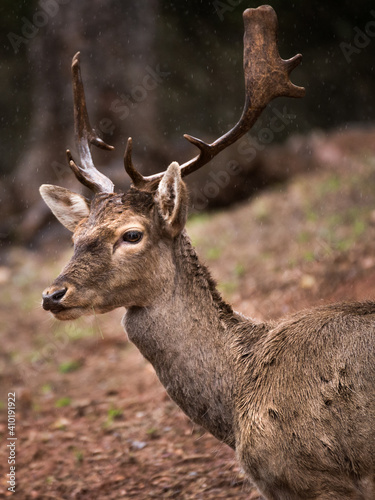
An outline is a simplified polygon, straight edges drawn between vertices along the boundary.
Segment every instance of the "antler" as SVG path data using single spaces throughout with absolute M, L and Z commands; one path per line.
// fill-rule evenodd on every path
M 200 150 L 199 155 L 180 166 L 182 176 L 186 176 L 200 168 L 226 148 L 235 142 L 250 130 L 264 109 L 271 100 L 279 96 L 296 97 L 303 97 L 306 89 L 294 85 L 289 78 L 290 73 L 302 61 L 302 55 L 298 54 L 289 60 L 284 60 L 279 57 L 277 46 L 277 16 L 272 7 L 266 5 L 253 9 L 246 9 L 243 15 L 245 31 L 244 40 L 245 105 L 240 120 L 231 130 L 210 144 L 187 134 L 183 136 Z M 163 176 L 164 172 L 144 177 L 134 168 L 131 158 L 131 138 L 129 138 L 124 160 L 126 170 L 136 187 L 145 189 L 149 185 L 151 189 Z
M 73 96 L 74 94 L 74 113 L 75 135 L 77 147 L 80 159 L 81 165 L 77 165 L 74 161 L 70 151 L 67 149 L 67 154 L 69 165 L 72 170 L 79 181 L 96 193 L 99 192 L 106 192 L 110 193 L 114 191 L 114 186 L 111 180 L 97 170 L 94 165 L 90 149 L 90 145 L 92 144 L 102 149 L 110 150 L 114 149 L 113 146 L 108 145 L 95 133 L 90 124 L 87 111 L 85 97 L 80 68 L 79 51 L 74 56 L 72 62 Z

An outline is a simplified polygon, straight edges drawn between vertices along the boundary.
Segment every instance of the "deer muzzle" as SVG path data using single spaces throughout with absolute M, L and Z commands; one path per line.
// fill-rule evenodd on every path
M 74 283 L 67 281 L 65 274 L 64 277 L 59 277 L 42 293 L 42 306 L 44 310 L 49 311 L 59 320 L 72 320 L 84 315 L 107 312 L 115 308 L 116 306 L 104 304 L 97 300 L 97 293 L 87 290 L 83 293 L 82 289 L 78 290 Z
M 56 287 L 51 287 L 45 290 L 42 295 L 42 300 L 43 298 L 42 305 L 44 310 L 50 311 L 54 314 L 61 312 L 64 308 L 61 302 L 67 292 L 67 288 Z

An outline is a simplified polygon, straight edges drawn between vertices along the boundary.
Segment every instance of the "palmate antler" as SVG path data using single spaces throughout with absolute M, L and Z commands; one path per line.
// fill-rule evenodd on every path
M 250 130 L 264 109 L 270 101 L 279 96 L 296 97 L 303 97 L 306 89 L 294 85 L 289 78 L 291 71 L 301 62 L 302 56 L 299 54 L 288 60 L 281 59 L 278 53 L 277 44 L 277 16 L 272 7 L 266 5 L 253 9 L 248 9 L 243 13 L 245 31 L 244 40 L 245 105 L 239 121 L 231 130 L 210 144 L 189 135 L 185 134 L 185 138 L 199 149 L 199 155 L 180 166 L 181 173 L 183 177 L 199 169 L 226 148 L 234 143 Z M 96 192 L 113 192 L 113 183 L 94 167 L 90 151 L 90 143 L 105 149 L 113 149 L 97 136 L 90 126 L 86 109 L 85 98 L 80 73 L 78 53 L 72 62 L 75 115 L 75 126 L 78 148 L 83 166 L 77 166 L 74 162 L 69 151 L 67 152 L 70 166 L 78 179 Z M 132 162 L 132 139 L 129 137 L 124 158 L 124 166 L 135 187 L 145 190 L 154 190 L 165 173 L 163 172 L 148 176 L 144 176 L 136 170 Z
M 244 38 L 245 105 L 240 120 L 231 130 L 210 144 L 189 135 L 185 134 L 185 138 L 200 150 L 199 155 L 180 166 L 183 177 L 199 169 L 226 148 L 234 143 L 250 130 L 264 109 L 271 100 L 279 96 L 296 97 L 303 97 L 306 89 L 294 85 L 289 78 L 290 73 L 302 60 L 303 55 L 299 54 L 288 60 L 281 59 L 278 53 L 277 44 L 277 30 L 278 24 L 276 14 L 272 7 L 266 5 L 255 9 L 247 9 L 243 14 L 245 31 Z M 163 177 L 164 172 L 145 177 L 140 174 L 134 167 L 131 159 L 132 141 L 129 137 L 124 160 L 125 168 L 136 187 L 147 189 L 147 185 L 155 185 Z

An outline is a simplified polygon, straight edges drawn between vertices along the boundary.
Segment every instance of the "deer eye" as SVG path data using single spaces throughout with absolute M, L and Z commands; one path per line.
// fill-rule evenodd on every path
M 143 234 L 141 231 L 133 229 L 126 231 L 122 237 L 123 241 L 129 243 L 135 244 L 141 241 Z

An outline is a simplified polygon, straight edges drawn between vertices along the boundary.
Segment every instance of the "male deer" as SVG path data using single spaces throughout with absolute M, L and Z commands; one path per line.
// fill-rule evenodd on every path
M 74 233 L 74 256 L 43 295 L 43 308 L 64 321 L 94 312 L 104 313 L 118 307 L 126 307 L 123 323 L 130 339 L 151 363 L 170 396 L 190 418 L 234 449 L 243 468 L 267 499 L 375 499 L 375 493 L 375 315 L 375 302 L 329 305 L 298 313 L 274 323 L 258 323 L 235 312 L 221 297 L 206 267 L 201 264 L 184 229 L 188 208 L 186 187 L 181 178 L 201 167 L 247 132 L 270 100 L 278 96 L 301 97 L 305 90 L 290 83 L 289 74 L 301 59 L 300 54 L 285 62 L 278 54 L 276 41 L 277 17 L 271 6 L 245 10 L 244 62 L 246 97 L 242 117 L 234 128 L 210 145 L 186 134 L 185 138 L 199 148 L 199 155 L 181 166 L 174 161 L 165 172 L 144 178 L 133 166 L 129 139 L 124 158 L 125 168 L 134 183 L 127 193 L 115 194 L 112 182 L 94 167 L 89 144 L 109 149 L 90 127 L 77 53 L 72 62 L 76 135 L 81 165 L 76 164 L 68 150 L 69 165 L 78 179 L 95 193 L 91 201 L 62 187 L 43 185 L 40 189 L 43 198 L 59 221 Z

